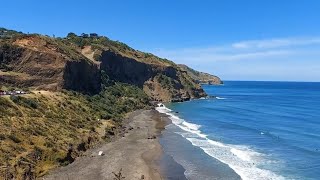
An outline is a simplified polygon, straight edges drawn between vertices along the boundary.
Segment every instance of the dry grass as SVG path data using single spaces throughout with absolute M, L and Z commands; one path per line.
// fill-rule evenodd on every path
M 70 144 L 75 144 L 80 143 L 90 136 L 90 128 L 99 126 L 100 123 L 89 113 L 84 113 L 83 109 L 89 107 L 80 107 L 75 105 L 79 105 L 86 106 L 82 102 L 74 100 L 70 101 L 68 96 L 62 93 L 43 92 L 41 93 L 35 93 L 19 97 L 38 103 L 35 109 L 23 103 L 15 102 L 8 97 L 1 97 L 1 106 L 0 111 L 1 115 L 0 122 L 0 130 L 2 138 L 0 150 L 0 166 L 8 164 L 12 165 L 17 164 L 21 167 L 19 171 L 24 172 L 26 167 L 24 161 L 35 165 L 34 170 L 37 175 L 41 175 L 51 169 L 58 165 L 58 162 L 65 158 L 68 149 Z M 35 149 L 41 149 L 40 158 L 34 157 Z
M 31 94 L 16 97 L 10 96 L 0 97 L 0 167 L 10 167 L 0 169 L 0 180 L 4 175 L 5 171 L 8 171 L 18 179 L 31 168 L 31 174 L 38 177 L 43 175 L 51 169 L 70 162 L 84 151 L 92 146 L 97 142 L 102 141 L 101 137 L 106 135 L 104 130 L 113 128 L 120 125 L 119 120 L 123 114 L 134 109 L 127 109 L 127 99 L 125 94 L 121 94 L 122 98 L 117 98 L 110 94 L 98 95 L 93 97 L 87 96 L 74 92 L 68 92 L 32 91 Z M 103 115 L 109 113 L 107 117 L 116 119 L 114 120 L 102 119 Z M 121 92 L 118 86 L 114 92 Z M 138 104 L 136 108 L 142 108 Z M 71 155 L 68 153 L 72 149 Z M 134 94 L 129 91 L 128 94 Z

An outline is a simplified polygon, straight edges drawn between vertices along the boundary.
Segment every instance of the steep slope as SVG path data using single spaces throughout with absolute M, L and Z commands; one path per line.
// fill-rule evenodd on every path
M 179 67 L 186 72 L 191 77 L 196 80 L 196 82 L 200 83 L 201 84 L 223 84 L 223 83 L 219 77 L 217 76 L 202 72 L 197 71 L 183 64 L 179 64 Z

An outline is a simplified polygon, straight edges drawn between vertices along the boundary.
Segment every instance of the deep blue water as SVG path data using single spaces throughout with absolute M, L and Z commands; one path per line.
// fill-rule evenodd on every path
M 294 82 L 249 82 L 227 81 L 223 86 L 203 86 L 207 94 L 218 98 L 194 100 L 189 102 L 168 104 L 167 107 L 173 111 L 163 110 L 171 116 L 173 124 L 168 127 L 165 133 L 169 138 L 162 140 L 165 150 L 170 155 L 187 170 L 186 174 L 189 179 L 212 179 L 211 174 L 207 174 L 201 178 L 196 174 L 204 174 L 201 169 L 211 167 L 211 169 L 223 168 L 214 174 L 216 179 L 232 179 L 231 177 L 223 178 L 234 173 L 234 180 L 237 174 L 243 179 L 320 179 L 320 83 Z M 179 147 L 173 147 L 180 143 Z

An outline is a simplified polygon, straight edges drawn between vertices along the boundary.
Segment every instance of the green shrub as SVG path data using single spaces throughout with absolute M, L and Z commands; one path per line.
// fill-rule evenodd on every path
M 11 95 L 10 98 L 14 103 L 25 106 L 25 107 L 29 107 L 35 109 L 39 108 L 38 107 L 38 104 L 35 99 L 30 99 L 20 96 Z
M 107 114 L 103 114 L 99 117 L 102 119 L 110 119 L 114 116 L 112 114 L 106 113 Z
M 166 88 L 171 88 L 173 85 L 172 79 L 169 77 L 165 75 L 162 75 L 162 74 L 158 76 L 158 81 L 161 85 L 162 86 Z
M 5 140 L 6 138 L 7 137 L 3 134 L 0 134 L 0 140 Z
M 19 103 L 20 99 L 20 97 L 18 96 L 11 95 L 10 98 L 14 103 Z
M 19 138 L 12 134 L 7 137 L 12 140 L 12 141 L 16 143 L 20 143 L 21 141 Z
M 36 101 L 31 99 L 26 99 L 25 103 L 32 108 L 35 109 L 39 106 L 38 105 Z

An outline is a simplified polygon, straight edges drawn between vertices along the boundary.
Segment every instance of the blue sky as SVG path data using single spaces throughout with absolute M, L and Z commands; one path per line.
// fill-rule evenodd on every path
M 112 39 L 122 41 L 137 49 L 150 52 L 177 62 L 186 64 L 199 70 L 219 75 L 223 80 L 257 80 L 320 81 L 320 1 L 316 0 L 206 0 L 199 1 L 185 0 L 137 0 L 133 1 L 97 0 L 86 1 L 82 0 L 57 0 L 53 1 L 33 0 L 11 0 L 1 2 L 0 26 L 25 32 L 35 32 L 49 35 L 64 36 L 69 32 L 81 33 L 86 32 L 96 32 L 107 36 Z

